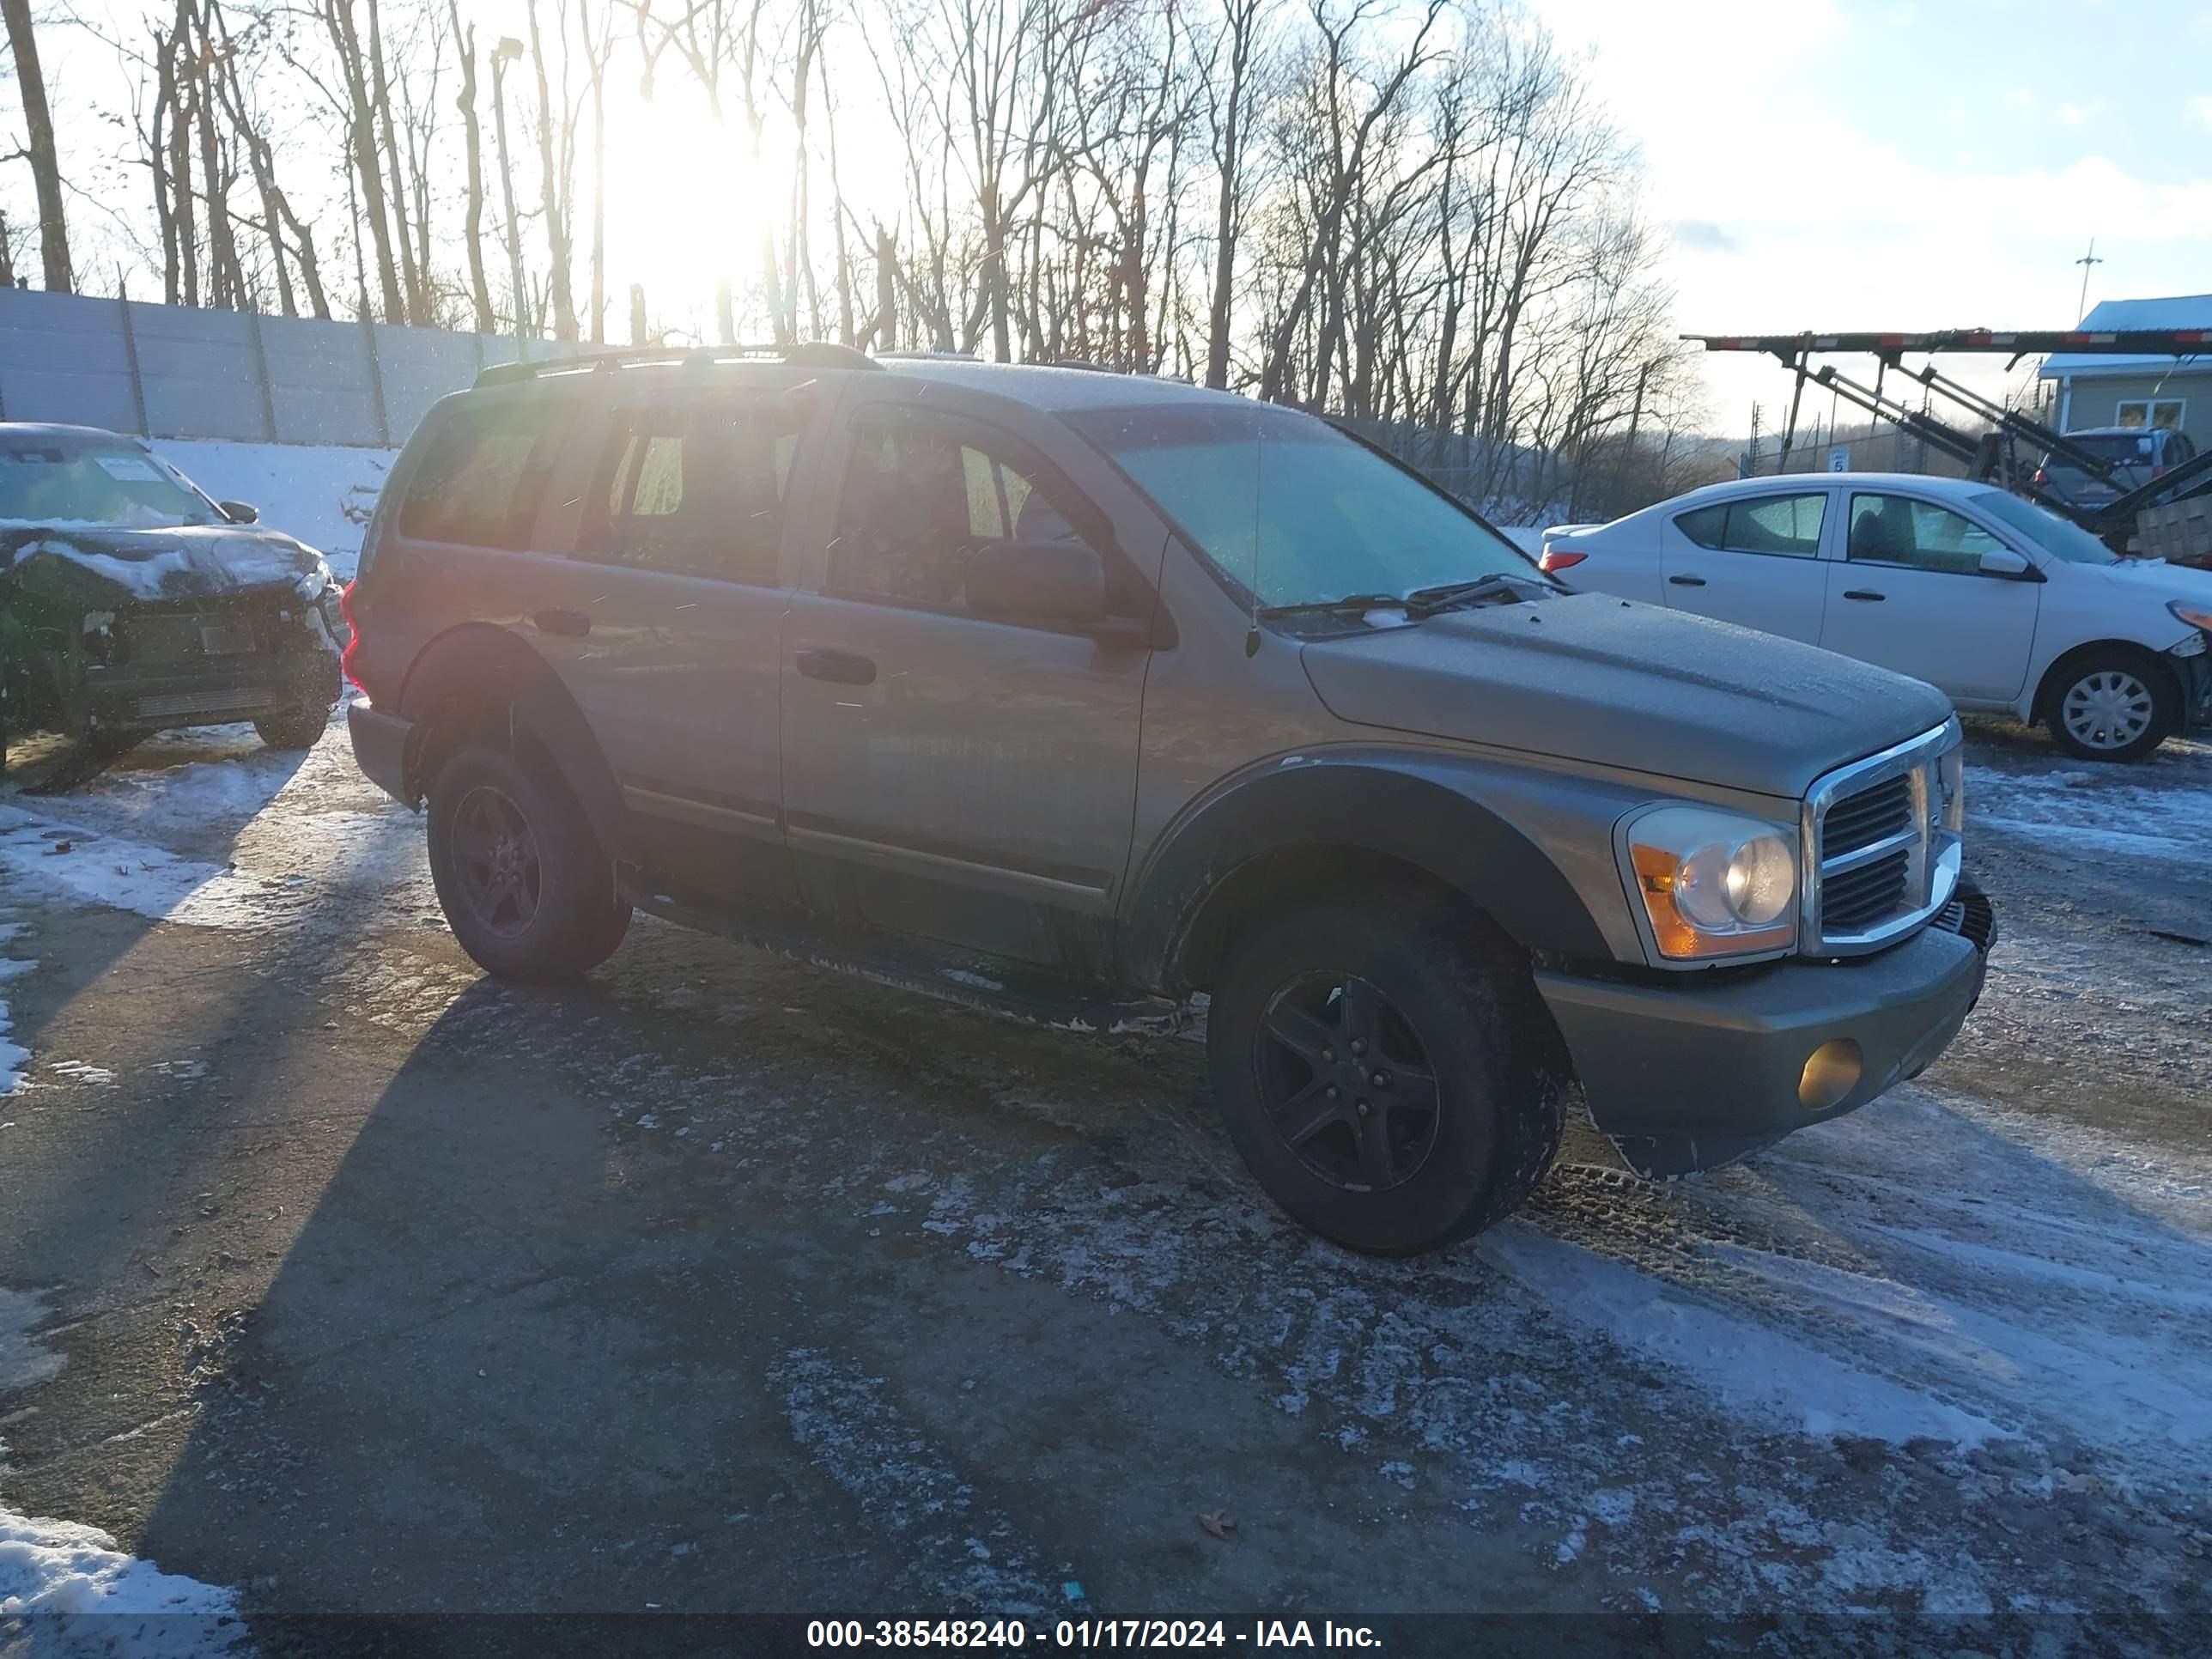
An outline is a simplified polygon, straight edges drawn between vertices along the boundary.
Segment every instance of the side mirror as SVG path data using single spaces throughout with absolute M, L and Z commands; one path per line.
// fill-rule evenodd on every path
M 2029 561 L 2021 554 L 2006 548 L 1995 548 L 1985 551 L 1980 556 L 1978 568 L 1982 574 L 2008 578 L 2017 578 L 2028 574 L 2033 568 Z
M 257 523 L 259 517 L 258 508 L 251 504 L 235 501 L 223 501 L 217 503 L 218 508 L 228 521 L 240 525 L 250 525 Z
M 1079 627 L 1100 623 L 1108 617 L 1104 562 L 1096 550 L 1079 541 L 1001 541 L 977 550 L 965 576 L 964 596 L 968 608 L 977 616 L 995 621 L 1048 623 Z

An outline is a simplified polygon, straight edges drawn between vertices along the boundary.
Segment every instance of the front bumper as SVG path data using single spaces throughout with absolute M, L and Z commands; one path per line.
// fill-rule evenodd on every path
M 1850 1113 L 1928 1066 L 1954 1037 L 1979 994 L 1995 920 L 1978 889 L 1966 882 L 1949 913 L 1908 941 L 1865 958 L 1838 963 L 1793 961 L 1708 984 L 1630 983 L 1539 971 L 1536 981 L 1571 1053 L 1593 1121 L 1638 1172 L 1657 1178 L 1724 1164 L 1801 1127 Z
M 2183 690 L 2182 704 L 2185 726 L 2212 726 L 2212 647 L 2190 655 L 2168 657 L 2174 666 Z
M 368 779 L 392 797 L 412 807 L 420 797 L 410 788 L 407 778 L 407 749 L 413 722 L 378 711 L 365 697 L 349 703 L 347 714 L 349 732 L 358 768 Z

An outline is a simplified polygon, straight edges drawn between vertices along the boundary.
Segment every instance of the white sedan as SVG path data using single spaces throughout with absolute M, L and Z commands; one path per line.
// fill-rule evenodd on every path
M 2212 573 L 2118 556 L 2075 524 L 1986 483 L 1911 475 L 1839 473 L 1744 479 L 1709 486 L 1603 525 L 1547 532 L 1541 563 L 1570 584 L 1690 611 L 1805 641 L 1926 680 L 1960 707 L 2045 722 L 2062 747 L 2085 759 L 2138 759 L 2191 723 L 2212 722 Z

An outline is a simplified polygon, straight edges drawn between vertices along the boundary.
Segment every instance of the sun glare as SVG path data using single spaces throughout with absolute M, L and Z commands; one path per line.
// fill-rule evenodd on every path
M 770 155 L 754 164 L 741 116 L 717 122 L 702 97 L 672 86 L 609 121 L 606 215 L 609 338 L 627 341 L 629 285 L 642 284 L 654 325 L 685 324 L 703 337 L 713 337 L 716 284 L 729 280 L 742 322 L 747 295 L 758 276 L 760 234 L 787 213 L 790 167 Z M 587 199 L 579 208 L 579 239 L 584 235 Z

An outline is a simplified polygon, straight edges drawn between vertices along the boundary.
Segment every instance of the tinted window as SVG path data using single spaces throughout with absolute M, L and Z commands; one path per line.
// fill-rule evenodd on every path
M 1816 557 L 1827 497 L 1825 491 L 1717 504 L 1676 517 L 1676 526 L 1696 544 L 1710 549 L 1808 558 Z
M 796 445 L 799 412 L 785 404 L 677 403 L 617 415 L 579 542 L 584 556 L 672 574 L 773 585 L 778 580 L 786 492 Z
M 398 529 L 404 537 L 506 549 L 527 547 L 551 463 L 574 410 L 566 402 L 535 399 L 463 407 L 440 416 L 415 441 L 422 452 L 400 510 Z
M 1926 501 L 1899 495 L 1856 494 L 1851 497 L 1848 556 L 1852 562 L 1887 563 L 1954 574 L 1978 574 L 1982 554 L 2002 547 L 1995 538 L 1955 512 Z
M 862 423 L 857 428 L 829 558 L 825 592 L 949 607 L 962 603 L 967 569 L 980 549 L 1003 541 L 1090 540 L 1073 526 L 1088 516 L 1062 482 L 1045 482 L 1041 466 L 1014 447 L 935 421 L 902 419 Z M 1127 610 L 1125 591 L 1115 593 L 1115 609 Z M 1118 562 L 1108 560 L 1110 579 Z

